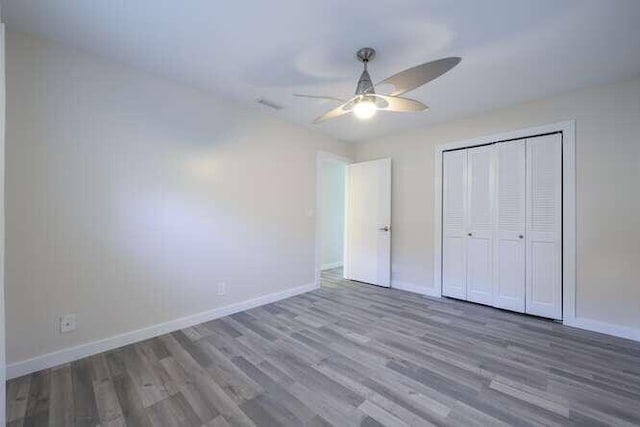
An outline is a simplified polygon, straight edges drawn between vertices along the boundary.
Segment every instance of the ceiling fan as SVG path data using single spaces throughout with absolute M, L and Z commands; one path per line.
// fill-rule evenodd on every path
M 331 110 L 313 120 L 314 125 L 347 114 L 352 113 L 360 119 L 368 119 L 374 116 L 378 110 L 382 111 L 403 112 L 417 112 L 426 110 L 430 107 L 418 101 L 400 96 L 433 80 L 452 69 L 462 60 L 458 57 L 450 57 L 437 60 L 418 65 L 395 74 L 380 82 L 376 86 L 387 84 L 393 87 L 392 93 L 385 95 L 377 94 L 367 69 L 369 62 L 374 59 L 376 51 L 372 48 L 362 48 L 356 52 L 357 59 L 364 64 L 364 69 L 357 83 L 355 96 L 348 100 L 330 96 L 294 94 L 294 96 L 301 97 L 325 99 L 342 102 L 340 106 Z

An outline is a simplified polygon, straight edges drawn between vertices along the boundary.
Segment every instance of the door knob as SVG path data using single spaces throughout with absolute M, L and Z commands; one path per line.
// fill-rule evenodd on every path
M 468 236 L 471 237 L 472 235 L 472 233 L 468 233 Z
M 517 236 L 520 238 L 518 239 L 523 239 L 524 236 L 522 235 Z
M 385 226 L 378 229 L 381 231 L 389 232 L 388 231 L 390 230 L 390 226 Z

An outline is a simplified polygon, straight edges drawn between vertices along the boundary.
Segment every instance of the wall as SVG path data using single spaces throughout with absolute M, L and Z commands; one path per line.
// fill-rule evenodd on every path
M 5 32 L 4 25 L 0 23 L 0 425 L 5 424 L 6 388 L 5 384 L 6 374 L 5 364 L 6 359 L 5 350 L 5 301 L 4 296 L 5 278 L 5 261 L 4 257 L 5 249 L 5 195 L 4 191 L 5 183 L 5 47 L 4 36 Z
M 255 109 L 240 107 L 156 77 L 9 31 L 7 38 L 7 315 L 8 363 L 16 362 L 189 315 L 314 283 L 316 152 L 321 150 L 352 157 L 353 147 L 278 120 Z M 77 331 L 59 335 L 58 317 L 66 313 L 77 313 Z M 227 282 L 226 295 L 217 296 L 217 282 Z
M 627 334 L 640 339 L 640 287 L 639 283 L 640 237 L 640 199 L 637 195 L 640 181 L 640 77 L 631 80 L 481 114 L 394 136 L 382 138 L 357 145 L 357 161 L 388 157 L 393 158 L 393 207 L 392 278 L 395 283 L 421 288 L 426 292 L 433 289 L 433 249 L 434 147 L 440 144 L 567 120 L 576 119 L 577 216 L 577 279 L 576 314 L 578 318 L 594 321 L 589 324 L 605 331 L 607 324 L 612 332 L 626 328 Z
M 321 255 L 321 264 L 322 268 L 333 268 L 341 266 L 343 262 L 345 191 L 345 165 L 327 160 L 323 161 L 323 177 L 321 211 L 322 231 L 321 242 L 322 246 Z

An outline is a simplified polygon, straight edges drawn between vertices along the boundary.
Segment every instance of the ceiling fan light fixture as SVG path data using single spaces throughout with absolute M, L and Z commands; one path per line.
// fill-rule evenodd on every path
M 363 120 L 367 120 L 373 117 L 377 113 L 377 108 L 374 101 L 369 99 L 365 99 L 356 103 L 353 109 L 353 114 L 359 119 Z
M 400 96 L 437 78 L 450 70 L 460 62 L 462 58 L 456 57 L 444 58 L 418 65 L 395 74 L 384 80 L 379 84 L 389 85 L 393 87 L 393 91 L 387 95 L 378 94 L 367 69 L 369 62 L 375 57 L 375 50 L 371 48 L 362 48 L 356 54 L 357 59 L 363 63 L 363 70 L 357 83 L 355 94 L 352 98 L 346 101 L 330 96 L 307 95 L 295 94 L 297 96 L 328 99 L 341 102 L 341 105 L 330 110 L 315 119 L 312 123 L 316 124 L 348 114 L 352 114 L 361 120 L 367 120 L 372 118 L 378 110 L 389 112 L 412 113 L 429 110 L 428 106 L 419 101 Z

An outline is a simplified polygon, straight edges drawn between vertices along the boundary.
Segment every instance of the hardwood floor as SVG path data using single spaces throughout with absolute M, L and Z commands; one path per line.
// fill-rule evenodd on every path
M 384 425 L 640 425 L 640 343 L 569 328 L 552 322 L 457 301 L 431 299 L 406 292 L 343 281 L 339 269 L 323 273 L 322 289 L 10 381 L 8 385 L 8 421 L 10 426 L 85 426 L 278 425 L 307 426 Z

